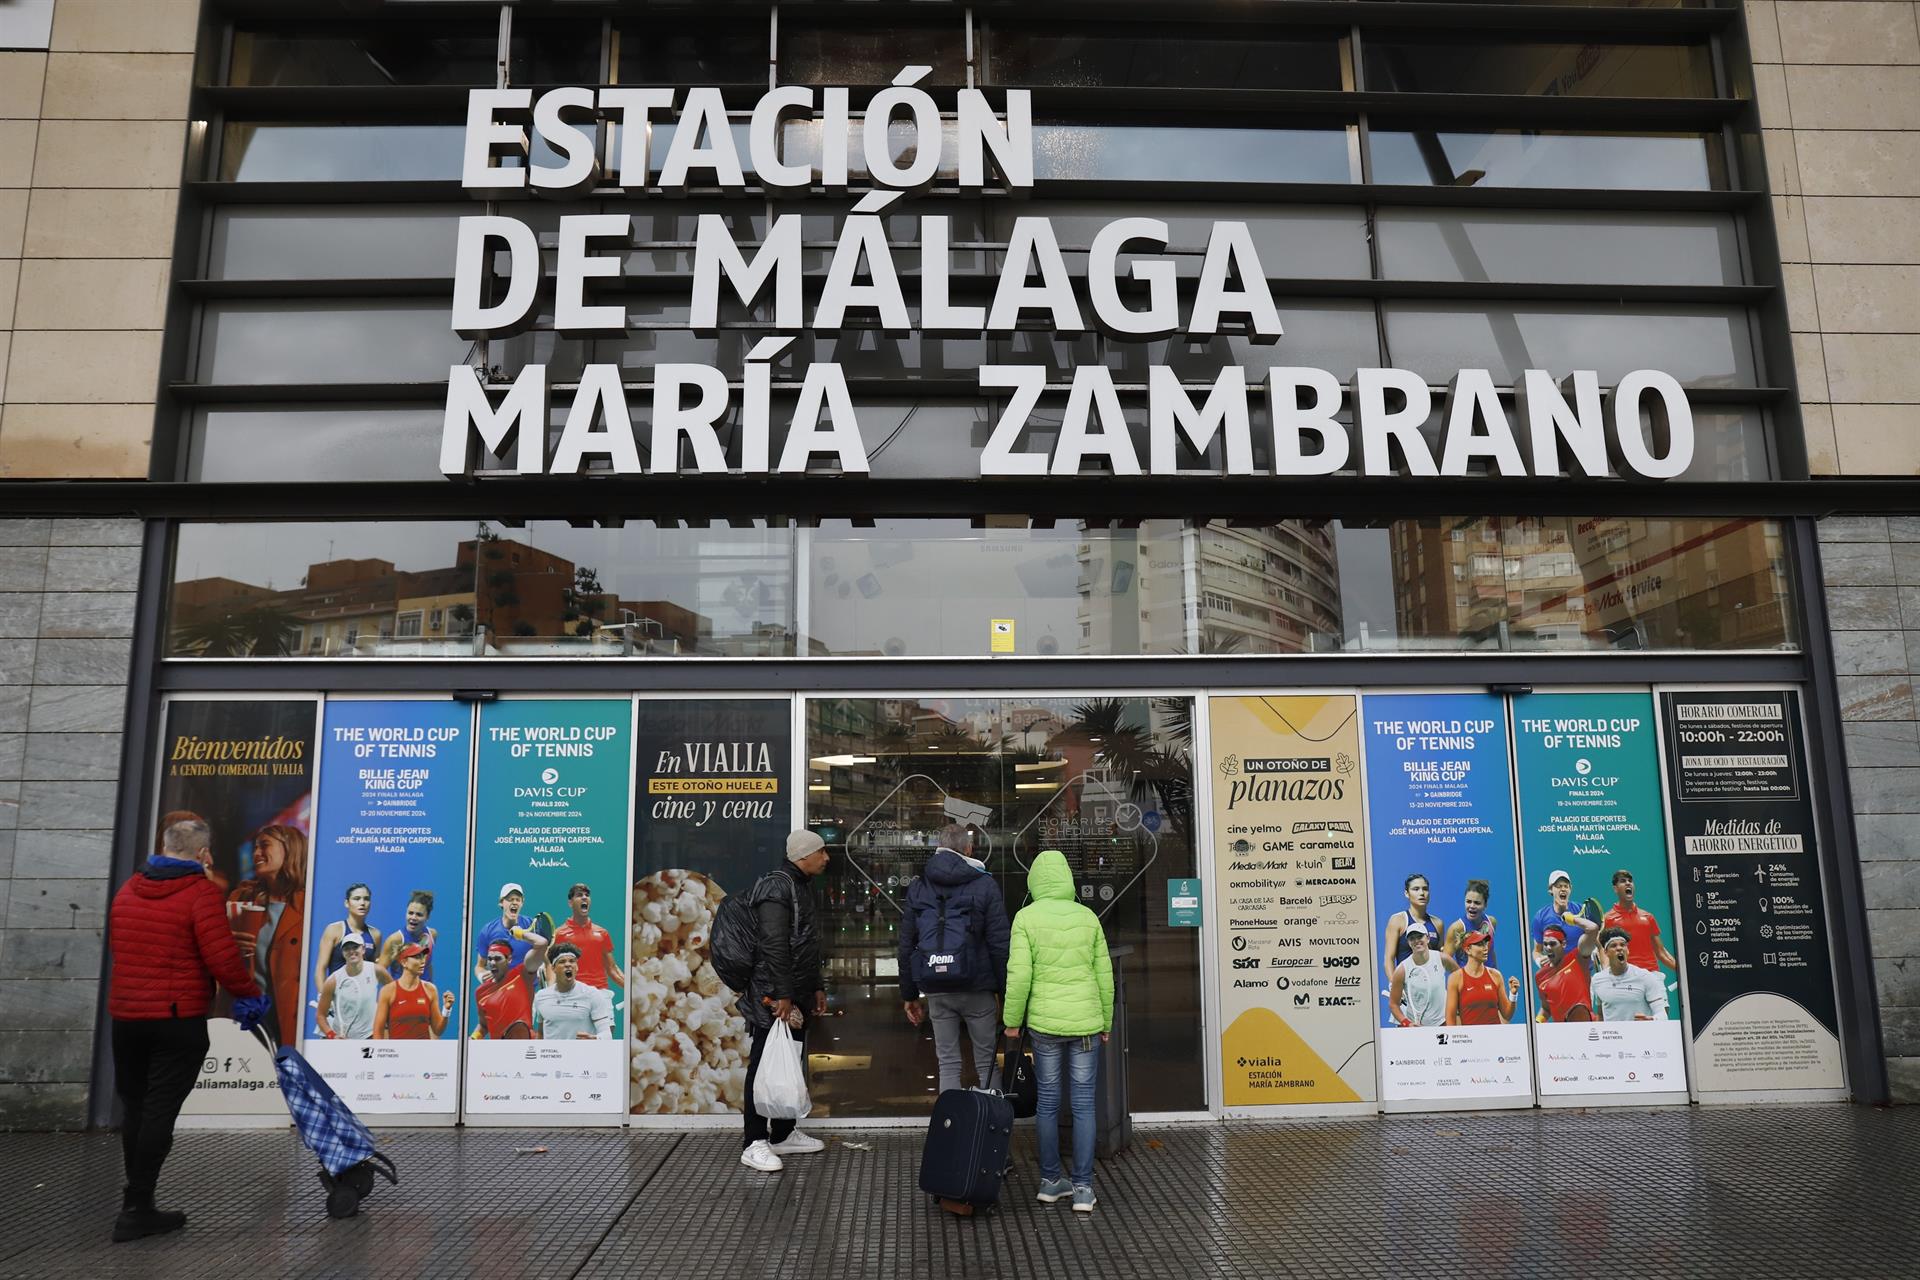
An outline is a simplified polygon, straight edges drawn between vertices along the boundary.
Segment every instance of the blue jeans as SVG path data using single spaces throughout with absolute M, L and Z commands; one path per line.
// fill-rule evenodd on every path
M 1037 1087 L 1036 1119 L 1042 1179 L 1055 1179 L 1061 1177 L 1061 1159 L 1058 1123 L 1061 1101 L 1062 1065 L 1064 1057 L 1070 1089 L 1070 1104 L 1073 1121 L 1072 1183 L 1077 1186 L 1092 1186 L 1096 1139 L 1096 1084 L 1098 1037 L 1061 1037 L 1034 1031 L 1030 1032 Z

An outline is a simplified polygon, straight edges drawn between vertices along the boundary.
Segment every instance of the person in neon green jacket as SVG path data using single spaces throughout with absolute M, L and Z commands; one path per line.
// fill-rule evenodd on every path
M 1004 1008 L 1008 1036 L 1017 1039 L 1023 1026 L 1031 1033 L 1037 1088 L 1036 1118 L 1042 1179 L 1038 1200 L 1050 1204 L 1071 1196 L 1075 1212 L 1091 1212 L 1096 1202 L 1092 1181 L 1096 1133 L 1095 1088 L 1097 1061 L 1094 1037 L 1105 1043 L 1112 1026 L 1114 999 L 1111 959 L 1099 917 L 1077 901 L 1071 871 L 1062 852 L 1046 849 L 1035 859 L 1028 872 L 1029 903 L 1013 919 Z M 1058 1126 L 1063 1070 L 1069 1083 L 1073 1123 L 1073 1165 L 1070 1178 L 1062 1176 Z

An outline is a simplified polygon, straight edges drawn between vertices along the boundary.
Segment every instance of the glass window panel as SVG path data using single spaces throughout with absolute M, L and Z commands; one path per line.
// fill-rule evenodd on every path
M 463 361 L 471 345 L 450 330 L 445 304 L 313 301 L 295 307 L 283 302 L 215 302 L 204 306 L 198 381 L 215 384 L 285 384 L 363 382 L 444 382 L 450 365 Z
M 1261 527 L 1151 522 L 1127 531 L 1063 522 L 1051 529 L 973 527 L 966 520 L 888 520 L 868 529 L 828 520 L 811 537 L 806 655 L 933 657 L 989 654 L 993 618 L 1015 618 L 1016 652 L 1028 656 L 1208 653 L 1238 655 L 1431 650 L 1767 650 L 1795 645 L 1787 550 L 1779 523 L 1741 518 L 1473 517 L 1358 523 L 1289 521 Z M 181 525 L 170 593 L 170 656 L 554 656 L 789 655 L 796 652 L 792 533 L 775 527 L 577 529 L 553 520 L 511 530 L 484 522 L 340 522 Z M 863 431 L 897 435 L 901 443 L 881 453 L 885 474 L 917 474 L 908 452 L 984 428 L 988 405 L 892 400 L 862 410 Z M 444 617 L 441 630 L 396 640 L 399 612 Z
M 1128 1018 L 1129 1109 L 1135 1113 L 1199 1109 L 1206 1104 L 1198 930 L 1168 925 L 1166 880 L 1197 875 L 1192 805 L 1192 699 L 1169 696 L 1115 698 L 819 698 L 806 701 L 807 824 L 827 841 L 832 854 L 818 896 L 825 959 L 845 1013 L 832 1026 L 848 1052 L 811 1080 L 816 1109 L 833 1117 L 926 1115 L 938 1090 L 925 1037 L 898 1033 L 897 936 L 904 886 L 922 872 L 945 819 L 948 797 L 980 807 L 974 847 L 1012 910 L 1024 900 L 1026 868 L 1043 847 L 1061 850 L 1105 931 Z M 1153 817 L 1146 825 L 1118 821 L 1123 804 Z
M 1738 235 L 1734 220 L 1728 216 L 1648 213 L 1589 214 L 1494 210 L 1463 212 L 1443 210 L 1382 209 L 1375 215 L 1382 274 L 1388 279 L 1466 281 L 1727 285 L 1742 284 Z
M 511 529 L 485 522 L 355 522 L 181 525 L 178 536 L 170 610 L 170 656 L 580 656 L 787 656 L 793 652 L 792 533 L 783 527 L 665 529 L 638 522 L 618 529 L 583 528 L 546 520 Z M 440 611 L 444 629 L 396 639 L 398 613 Z
M 1224 127 L 1217 128 L 1158 125 L 1106 125 L 1035 122 L 1034 129 L 1034 162 L 1036 179 L 1161 182 L 1165 181 L 1343 183 L 1357 180 L 1350 163 L 1347 132 L 1344 126 L 1277 128 Z
M 821 121 L 796 118 L 783 122 L 780 147 L 782 160 L 791 165 L 809 164 L 819 180 Z M 904 167 L 916 159 L 919 145 L 919 129 L 907 117 L 896 117 L 890 121 L 888 129 L 888 152 L 896 165 Z M 951 180 L 957 179 L 958 167 L 957 126 L 950 120 L 942 122 L 940 159 L 935 177 Z M 857 121 L 848 126 L 847 170 L 849 177 L 865 177 L 868 173 L 864 143 L 864 123 Z M 744 166 L 746 145 L 743 132 L 741 146 Z
M 1373 182 L 1390 185 L 1467 186 L 1641 190 L 1708 190 L 1724 186 L 1724 171 L 1717 142 L 1699 134 L 1609 134 L 1556 131 L 1410 131 L 1380 125 L 1370 132 Z
M 430 206 L 276 207 L 227 206 L 215 212 L 207 276 L 214 279 L 351 279 L 449 277 L 454 273 L 458 218 L 478 212 L 479 206 L 444 208 Z
M 272 483 L 347 480 L 442 480 L 438 463 L 443 411 L 437 408 L 360 406 L 290 407 L 280 408 L 207 408 L 195 416 L 185 479 L 208 482 L 255 481 Z
M 771 32 L 767 20 L 713 21 L 690 26 L 646 18 L 623 19 L 619 30 L 620 82 L 629 85 L 765 85 L 768 79 Z
M 1391 363 L 1422 373 L 1433 384 L 1446 384 L 1461 368 L 1488 368 L 1497 382 L 1510 386 L 1526 368 L 1544 369 L 1562 375 L 1577 369 L 1595 369 L 1605 386 L 1636 369 L 1659 369 L 1692 386 L 1757 386 L 1754 356 L 1745 312 L 1707 307 L 1642 307 L 1601 312 L 1577 312 L 1551 306 L 1495 306 L 1472 308 L 1450 303 L 1393 303 L 1383 306 Z
M 292 31 L 234 31 L 229 83 L 236 86 L 317 86 L 452 85 L 490 87 L 496 82 L 497 30 L 492 24 L 449 32 L 442 23 L 431 29 L 406 26 L 369 26 L 350 35 Z
M 1211 385 L 1222 367 L 1235 364 L 1247 369 L 1249 385 L 1264 381 L 1266 368 L 1279 365 L 1325 368 L 1344 383 L 1350 380 L 1354 369 L 1379 363 L 1379 345 L 1373 304 L 1364 301 L 1300 303 L 1279 299 L 1276 303 L 1284 335 L 1271 343 L 1256 342 L 1252 337 L 1221 335 L 1199 340 L 1182 335 L 1148 343 L 1109 341 L 1105 362 L 1128 382 L 1145 382 L 1149 365 L 1169 365 L 1184 381 Z
M 1149 522 L 1133 530 L 1092 529 L 1065 522 L 1055 529 L 975 529 L 966 520 L 878 521 L 874 528 L 853 528 L 843 521 L 824 521 L 815 533 L 810 575 L 809 651 L 815 654 L 907 656 L 989 655 L 992 618 L 1015 618 L 1016 652 L 1027 655 L 1173 652 L 1185 643 L 1181 530 L 1178 522 Z
M 1370 91 L 1531 95 L 1535 96 L 1710 97 L 1715 93 L 1708 45 L 1688 45 L 1455 41 L 1427 39 L 1416 41 L 1364 40 L 1365 88 Z
M 1018 216 L 1045 217 L 1051 222 L 1062 248 L 1087 247 L 1103 227 L 1119 216 L 1154 218 L 1166 223 L 1168 230 L 1167 256 L 1175 257 L 1183 277 L 1196 277 L 1215 222 L 1245 222 L 1262 267 L 1270 278 L 1366 278 L 1371 274 L 1365 215 L 1359 208 L 1306 206 L 1288 207 L 1218 203 L 1162 202 L 1128 202 L 1123 208 L 1105 203 L 1043 200 L 993 202 L 988 205 L 990 239 L 1005 243 Z
M 924 87 L 966 84 L 966 33 L 964 21 L 959 15 L 936 25 L 911 25 L 897 21 L 853 24 L 814 24 L 795 20 L 792 8 L 781 15 L 779 83 L 835 86 L 888 85 L 903 67 L 911 65 L 931 66 L 933 73 L 919 83 Z
M 1014 24 L 995 21 L 986 29 L 986 83 L 1015 86 L 1266 88 L 1275 89 L 1341 89 L 1340 46 L 1335 38 L 1280 39 L 1259 31 L 1195 24 L 1178 29 Z
M 513 32 L 509 60 L 509 82 L 516 85 L 590 85 L 602 82 L 602 33 L 601 24 L 546 20 L 518 10 L 514 15 Z
M 236 182 L 313 182 L 458 180 L 461 175 L 464 126 L 460 124 L 330 124 L 242 122 L 225 125 L 217 180 Z

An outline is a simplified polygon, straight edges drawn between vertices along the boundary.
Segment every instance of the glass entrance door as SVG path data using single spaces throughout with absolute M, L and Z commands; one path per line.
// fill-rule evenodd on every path
M 924 866 L 944 825 L 958 820 L 975 827 L 975 852 L 998 882 L 1011 915 L 1027 902 L 1026 869 L 1042 849 L 1062 850 L 1073 870 L 1080 901 L 1100 915 L 1125 989 L 1130 1037 L 1130 1107 L 1135 1113 L 1205 1108 L 1199 930 L 1168 925 L 1166 881 L 1196 875 L 1192 799 L 1193 699 L 1184 696 L 1134 697 L 858 697 L 806 700 L 806 824 L 826 838 L 834 858 L 817 891 L 837 1012 L 821 1039 L 809 1039 L 816 1114 L 839 1117 L 924 1115 L 938 1090 L 931 1032 L 906 1023 L 899 986 L 898 932 L 907 887 Z

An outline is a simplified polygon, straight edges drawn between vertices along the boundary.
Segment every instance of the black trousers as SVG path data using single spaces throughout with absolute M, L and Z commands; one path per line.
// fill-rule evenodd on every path
M 209 1046 L 208 1023 L 204 1017 L 145 1020 L 113 1020 L 112 1045 L 117 1091 L 124 1112 L 121 1131 L 127 1187 L 136 1204 L 150 1204 L 162 1168 L 171 1148 L 176 1119 L 202 1070 Z
M 790 1119 L 769 1119 L 760 1115 L 755 1108 L 753 1098 L 754 1085 L 767 1039 L 773 1026 L 771 1022 L 755 1032 L 752 1037 L 744 1103 L 744 1124 L 743 1149 L 761 1139 L 777 1143 L 789 1137 L 798 1122 Z M 792 1033 L 801 1048 L 803 1064 L 805 1060 L 805 1025 Z

